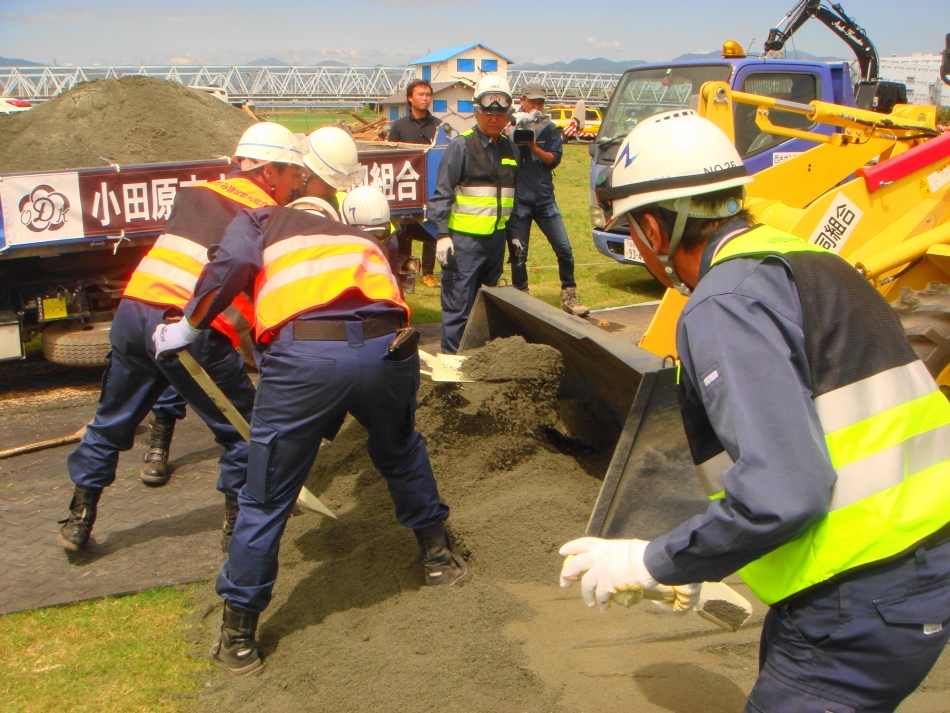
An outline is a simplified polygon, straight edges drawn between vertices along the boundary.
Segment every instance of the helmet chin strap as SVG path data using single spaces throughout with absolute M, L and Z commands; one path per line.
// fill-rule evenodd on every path
M 668 255 L 660 255 L 655 253 L 665 272 L 672 282 L 675 289 L 681 294 L 688 297 L 691 293 L 690 288 L 685 285 L 676 272 L 672 262 L 672 256 L 678 248 L 682 238 L 689 212 L 692 199 L 688 196 L 676 199 L 673 210 L 677 213 L 670 241 Z M 627 221 L 633 228 L 644 245 L 651 246 L 636 220 Z

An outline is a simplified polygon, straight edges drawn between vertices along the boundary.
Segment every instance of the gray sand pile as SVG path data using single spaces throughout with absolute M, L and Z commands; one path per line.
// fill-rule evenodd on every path
M 604 455 L 582 448 L 558 420 L 557 397 L 562 368 L 559 352 L 515 338 L 491 344 L 471 360 L 493 378 L 519 360 L 532 368 L 509 373 L 510 378 L 490 383 L 422 385 L 417 425 L 426 438 L 442 498 L 452 509 L 449 523 L 456 550 L 467 558 L 472 577 L 464 586 L 425 589 L 414 536 L 396 523 L 387 488 L 365 453 L 365 430 L 351 420 L 319 457 L 307 485 L 340 514 L 337 522 L 309 513 L 292 517 L 285 532 L 275 597 L 260 626 L 259 637 L 268 664 L 260 678 L 236 682 L 223 674 L 212 678 L 199 702 L 199 710 L 261 711 L 365 711 L 550 712 L 559 710 L 557 694 L 527 668 L 519 643 L 504 633 L 507 623 L 531 616 L 530 608 L 503 587 L 509 582 L 555 582 L 562 561 L 556 552 L 560 544 L 582 534 L 599 489 Z M 211 586 L 202 593 L 204 624 L 198 644 L 205 649 L 221 615 Z
M 128 76 L 120 79 L 98 80 L 82 84 L 26 112 L 0 116 L 0 174 L 105 166 L 102 156 L 122 165 L 211 159 L 217 156 L 231 156 L 241 133 L 254 121 L 247 114 L 201 91 L 189 89 L 179 83 L 140 76 Z

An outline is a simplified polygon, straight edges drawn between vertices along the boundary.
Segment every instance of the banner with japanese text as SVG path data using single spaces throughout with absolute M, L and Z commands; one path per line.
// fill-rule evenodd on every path
M 377 187 L 385 194 L 390 203 L 390 210 L 423 210 L 427 200 L 426 154 L 422 151 L 404 150 L 406 151 L 382 151 L 361 153 L 359 158 L 364 170 L 362 184 Z

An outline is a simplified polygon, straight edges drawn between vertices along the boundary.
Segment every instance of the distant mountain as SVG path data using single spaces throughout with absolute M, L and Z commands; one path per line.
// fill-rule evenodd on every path
M 632 66 L 645 63 L 645 60 L 612 61 L 605 58 L 595 58 L 591 59 L 577 59 L 567 63 L 560 61 L 544 65 L 533 63 L 518 64 L 510 66 L 509 69 L 518 70 L 556 71 L 598 73 L 621 73 Z
M 44 64 L 16 58 L 10 58 L 0 57 L 0 66 L 7 67 L 17 67 L 40 66 L 45 66 Z
M 267 58 L 265 59 L 258 59 L 247 63 L 248 66 L 293 66 L 289 63 L 275 58 Z M 344 63 L 332 60 L 324 60 L 316 63 L 312 66 L 340 67 L 348 67 L 349 65 Z
M 848 61 L 844 58 L 838 57 L 832 57 L 816 56 L 810 53 L 802 51 L 795 52 L 790 48 L 786 46 L 786 55 L 787 59 L 795 59 L 809 61 L 825 62 Z M 687 53 L 677 57 L 672 61 L 702 60 L 706 60 L 721 57 L 721 50 L 716 50 L 706 53 Z M 761 46 L 752 46 L 750 51 L 750 55 L 757 55 L 761 50 Z

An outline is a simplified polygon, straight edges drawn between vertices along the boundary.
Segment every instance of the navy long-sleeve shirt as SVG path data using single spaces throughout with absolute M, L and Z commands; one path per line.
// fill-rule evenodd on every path
M 439 165 L 434 193 L 428 202 L 427 219 L 435 225 L 437 237 L 449 235 L 448 222 L 452 206 L 455 200 L 455 190 L 465 173 L 467 152 L 466 142 L 464 136 L 457 136 L 447 146 Z M 501 158 L 500 142 L 508 140 L 500 138 L 494 143 L 476 127 L 474 131 L 487 151 L 491 160 L 497 163 Z
M 201 329 L 207 329 L 215 317 L 228 307 L 243 290 L 253 295 L 254 281 L 263 268 L 264 232 L 272 208 L 244 209 L 236 216 L 227 229 L 220 244 L 212 246 L 209 252 L 211 260 L 204 268 L 197 282 L 193 298 L 185 308 L 185 314 L 192 326 Z M 349 321 L 373 319 L 388 314 L 402 318 L 405 314 L 404 310 L 388 303 L 371 301 L 360 292 L 346 292 L 331 303 L 302 314 L 298 319 L 312 319 Z M 192 319 L 192 315 L 197 304 L 203 297 L 214 290 L 219 290 L 203 319 L 197 325 Z
M 780 258 L 737 258 L 709 267 L 718 244 L 737 226 L 734 222 L 708 243 L 701 262 L 700 281 L 684 309 L 677 331 L 677 347 L 682 364 L 681 375 L 690 405 L 705 410 L 716 433 L 734 464 L 722 472 L 727 497 L 711 501 L 705 514 L 691 518 L 666 535 L 653 540 L 646 549 L 645 564 L 655 580 L 667 584 L 718 581 L 788 541 L 827 512 L 836 478 L 810 388 L 811 378 L 806 357 L 801 303 L 792 273 Z

